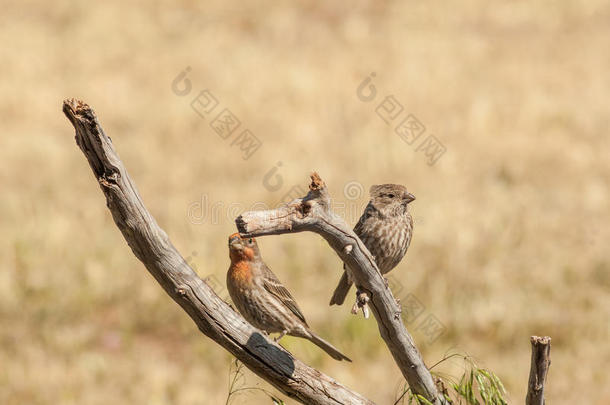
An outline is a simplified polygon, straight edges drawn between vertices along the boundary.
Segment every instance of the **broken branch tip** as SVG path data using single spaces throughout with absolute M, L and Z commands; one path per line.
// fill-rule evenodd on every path
M 310 176 L 311 180 L 311 185 L 310 183 L 309 189 L 312 191 L 320 190 L 325 187 L 325 183 L 324 182 L 321 178 L 318 173 L 314 171 Z

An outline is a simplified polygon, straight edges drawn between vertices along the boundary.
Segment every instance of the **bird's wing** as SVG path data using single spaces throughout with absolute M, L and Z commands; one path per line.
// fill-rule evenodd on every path
M 290 293 L 282 284 L 272 271 L 265 265 L 263 265 L 263 272 L 264 276 L 263 281 L 263 285 L 266 290 L 275 297 L 293 313 L 308 327 L 306 320 L 292 295 Z
M 363 213 L 356 224 L 353 229 L 354 233 L 360 237 L 364 233 L 365 224 L 372 216 L 379 215 L 379 212 L 370 201 Z
M 353 229 L 354 233 L 359 236 L 362 235 L 364 224 L 370 215 L 365 212 L 366 213 L 363 213 L 359 220 L 356 224 Z

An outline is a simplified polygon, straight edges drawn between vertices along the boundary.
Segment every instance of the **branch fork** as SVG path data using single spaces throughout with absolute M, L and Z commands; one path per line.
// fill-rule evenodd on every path
M 355 284 L 359 289 L 357 302 L 353 310 L 357 312 L 358 308 L 362 308 L 366 315 L 369 306 L 377 322 L 380 334 L 393 356 L 396 363 L 415 394 L 421 395 L 434 404 L 446 404 L 445 399 L 439 395 L 433 380 L 401 318 L 401 309 L 376 264 L 373 257 L 363 243 L 342 218 L 335 214 L 330 207 L 330 195 L 324 182 L 315 171 L 311 176 L 308 194 L 276 209 L 244 212 L 235 221 L 239 232 L 245 237 L 255 237 L 307 231 L 316 233 L 324 238 L 350 270 Z

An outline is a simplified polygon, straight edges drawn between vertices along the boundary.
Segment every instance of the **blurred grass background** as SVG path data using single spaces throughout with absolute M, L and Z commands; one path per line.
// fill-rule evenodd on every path
M 311 169 L 319 170 L 338 203 L 364 205 L 369 185 L 388 181 L 405 184 L 414 194 L 415 237 L 407 256 L 392 275 L 426 307 L 447 329 L 442 336 L 430 344 L 415 323 L 409 325 L 428 365 L 450 350 L 471 354 L 480 366 L 494 370 L 506 384 L 512 404 L 523 402 L 530 362 L 530 334 L 553 336 L 552 359 L 547 394 L 549 404 L 610 404 L 610 383 L 605 365 L 610 361 L 609 182 L 610 5 L 603 1 L 430 2 L 266 3 L 163 1 L 150 2 L 0 2 L 0 126 L 3 132 L 0 153 L 0 404 L 220 404 L 226 400 L 231 356 L 199 333 L 188 317 L 167 297 L 132 254 L 112 220 L 91 171 L 73 139 L 73 129 L 60 110 L 63 98 L 79 97 L 95 109 L 153 215 L 202 277 L 213 275 L 223 285 L 228 262 L 226 236 L 235 231 L 233 217 L 256 201 L 274 204 L 294 185 L 306 186 Z M 282 341 L 295 355 L 383 405 L 392 403 L 402 379 L 373 322 L 349 315 L 349 306 L 328 308 L 327 303 L 342 268 L 337 256 L 313 234 L 263 238 L 260 243 L 266 261 L 294 294 L 313 328 L 354 359 L 354 364 L 337 363 L 306 341 L 288 338 Z M 248 161 L 189 107 L 192 97 L 206 88 L 263 142 L 262 146 Z M 448 150 L 433 167 L 376 115 L 375 108 L 385 95 L 394 95 Z M 373 71 L 378 99 L 366 104 L 356 97 L 357 85 Z M 188 65 L 193 93 L 180 98 L 171 91 L 171 81 Z M 282 187 L 269 191 L 261 180 L 281 160 Z M 266 395 L 256 391 L 235 396 L 232 403 L 271 403 Z M 344 194 L 344 186 L 355 180 L 366 189 L 355 201 Z M 190 206 L 203 200 L 208 217 L 188 215 Z M 248 372 L 242 386 L 272 388 Z M 447 363 L 444 371 L 460 376 L 459 366 Z M 213 221 L 209 209 L 214 202 L 221 215 Z

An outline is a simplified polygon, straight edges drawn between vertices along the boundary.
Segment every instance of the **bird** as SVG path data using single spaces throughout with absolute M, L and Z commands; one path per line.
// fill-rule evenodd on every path
M 308 339 L 326 352 L 333 358 L 340 360 L 352 361 L 331 344 L 311 331 L 303 314 L 293 297 L 262 259 L 258 245 L 254 238 L 243 238 L 238 232 L 229 236 L 229 254 L 231 263 L 227 273 L 227 289 L 234 304 L 245 319 L 254 326 L 267 334 L 272 333 L 280 333 L 276 341 L 287 335 Z
M 406 253 L 412 239 L 413 227 L 413 221 L 408 209 L 408 204 L 415 200 L 415 196 L 407 191 L 405 186 L 397 184 L 372 185 L 369 191 L 370 199 L 362 215 L 352 231 L 359 237 L 370 252 L 382 274 L 386 274 L 399 264 Z M 353 283 L 350 269 L 344 264 L 344 271 L 330 301 L 330 305 L 342 305 Z

